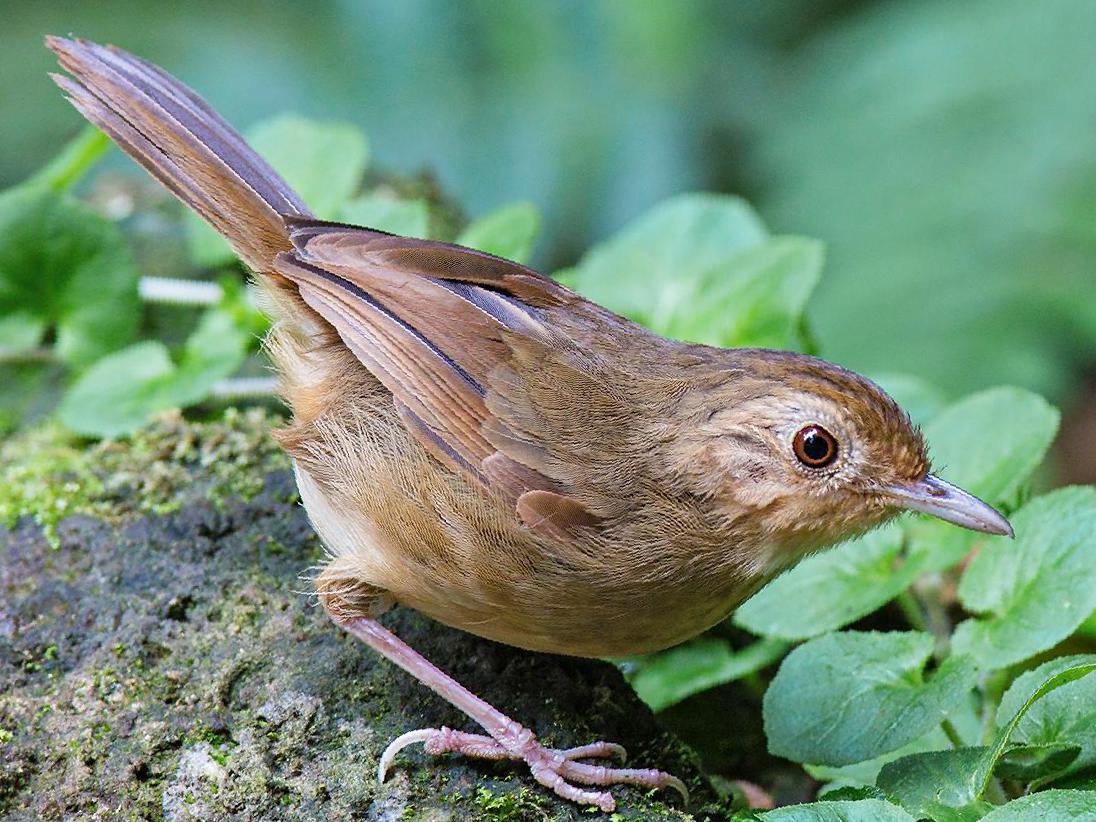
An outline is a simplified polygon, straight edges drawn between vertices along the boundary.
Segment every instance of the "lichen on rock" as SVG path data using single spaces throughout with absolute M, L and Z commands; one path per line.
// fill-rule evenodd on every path
M 414 727 L 444 724 L 474 730 L 458 711 L 333 627 L 308 595 L 301 577 L 323 554 L 299 504 L 288 465 L 268 435 L 269 414 L 231 412 L 215 423 L 192 423 L 172 415 L 126 441 L 83 444 L 50 427 L 20 434 L 0 447 L 0 478 L 5 484 L 0 533 L 0 817 L 14 819 L 157 819 L 580 820 L 592 813 L 555 798 L 518 766 L 403 751 L 384 786 L 375 782 L 376 757 L 391 738 Z M 401 609 L 385 621 L 415 647 L 554 745 L 569 746 L 607 737 L 628 747 L 633 762 L 675 771 L 694 789 L 692 814 L 684 813 L 676 796 L 615 787 L 621 820 L 724 819 L 692 753 L 660 729 L 614 668 L 605 663 L 529 654 L 448 629 Z

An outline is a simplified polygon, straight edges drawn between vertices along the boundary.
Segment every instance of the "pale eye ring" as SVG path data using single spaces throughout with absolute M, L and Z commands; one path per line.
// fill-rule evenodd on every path
M 799 462 L 810 468 L 823 468 L 833 463 L 838 455 L 838 445 L 835 437 L 821 425 L 811 424 L 800 429 L 795 435 L 793 442 L 793 450 Z

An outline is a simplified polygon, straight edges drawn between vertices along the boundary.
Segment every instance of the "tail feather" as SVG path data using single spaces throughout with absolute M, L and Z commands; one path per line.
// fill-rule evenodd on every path
M 283 179 L 217 114 L 200 97 L 164 71 L 122 50 L 85 41 L 46 37 L 46 45 L 58 55 L 61 66 L 74 76 L 51 75 L 76 108 L 227 239 L 241 258 L 255 271 L 271 273 L 274 255 L 291 248 L 283 216 L 311 216 L 309 210 Z

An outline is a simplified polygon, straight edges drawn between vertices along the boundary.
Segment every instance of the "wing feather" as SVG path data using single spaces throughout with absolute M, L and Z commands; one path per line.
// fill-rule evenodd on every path
M 574 418 L 575 391 L 600 393 L 597 380 L 581 375 L 581 365 L 556 352 L 560 339 L 554 332 L 549 311 L 577 297 L 556 283 L 517 264 L 456 246 L 404 238 L 352 227 L 295 218 L 288 221 L 294 251 L 278 255 L 274 269 L 297 284 L 304 301 L 334 326 L 348 347 L 393 395 L 400 416 L 410 432 L 441 462 L 469 474 L 516 506 L 515 511 L 532 530 L 557 539 L 572 538 L 579 528 L 593 528 L 599 521 L 595 498 L 576 485 L 568 454 L 556 450 L 554 412 Z M 580 435 L 573 419 L 564 426 L 570 439 Z

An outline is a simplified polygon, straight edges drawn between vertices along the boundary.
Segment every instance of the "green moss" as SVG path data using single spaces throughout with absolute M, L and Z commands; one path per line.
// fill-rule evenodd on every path
M 71 514 L 85 514 L 116 522 L 130 514 L 167 513 L 200 496 L 220 505 L 229 499 L 250 498 L 260 490 L 264 476 L 273 470 L 288 468 L 289 462 L 268 433 L 279 421 L 264 409 L 227 410 L 214 422 L 189 422 L 177 413 L 166 414 L 144 429 L 125 439 L 103 441 L 90 446 L 54 423 L 17 434 L 0 444 L 0 484 L 7 490 L 0 498 L 0 525 L 10 528 L 20 516 L 32 516 L 44 529 L 52 546 L 58 546 L 57 523 Z
M 488 819 L 494 822 L 518 822 L 530 818 L 530 814 L 538 811 L 543 814 L 547 804 L 543 795 L 524 787 L 514 792 L 497 793 L 485 787 L 480 787 L 475 791 L 474 800 L 483 813 L 488 815 L 480 818 Z

